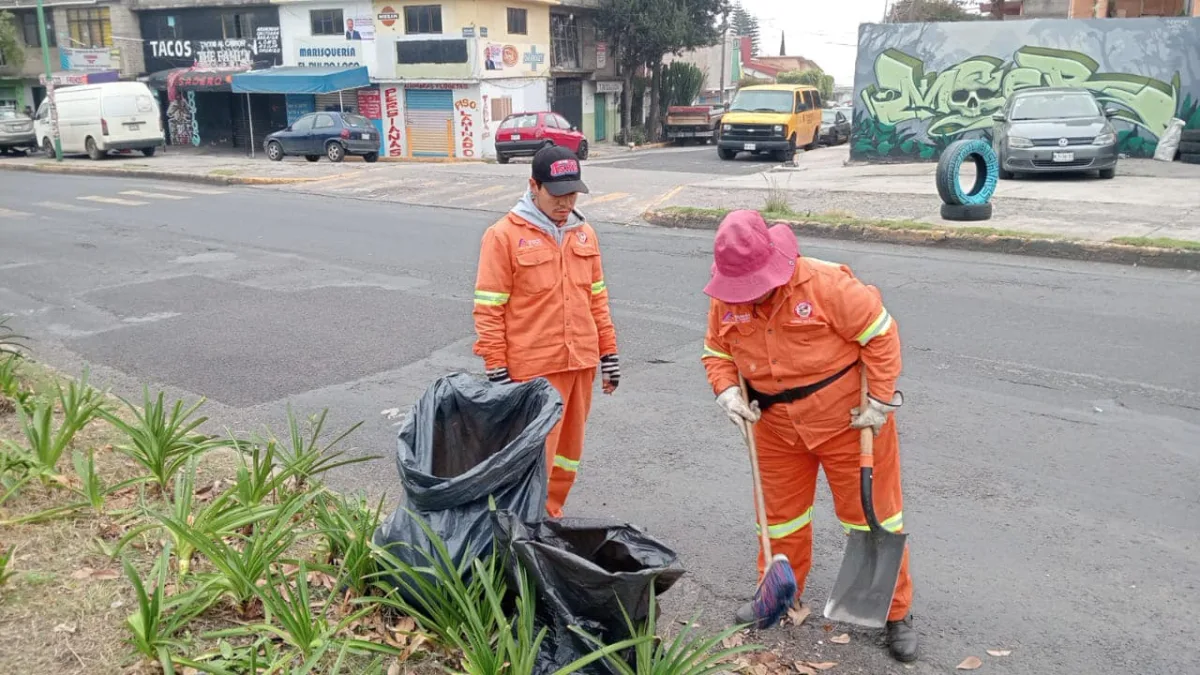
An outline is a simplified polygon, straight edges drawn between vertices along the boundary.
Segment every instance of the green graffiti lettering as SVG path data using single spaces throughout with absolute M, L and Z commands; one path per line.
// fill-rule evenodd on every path
M 882 125 L 894 126 L 901 122 L 916 120 L 923 122 L 925 134 L 939 146 L 962 133 L 992 128 L 992 114 L 1002 109 L 1013 92 L 1032 87 L 1073 87 L 1091 91 L 1103 105 L 1119 111 L 1117 117 L 1157 138 L 1165 131 L 1177 111 L 1180 98 L 1180 78 L 1177 72 L 1170 83 L 1139 74 L 1099 72 L 1099 63 L 1088 55 L 1077 51 L 1026 45 L 1016 50 L 1009 61 L 989 55 L 973 56 L 939 72 L 926 72 L 922 60 L 896 49 L 887 49 L 874 60 L 875 82 L 862 89 L 861 98 L 869 118 Z M 914 142 L 900 145 L 903 153 L 927 155 L 931 146 Z M 1154 140 L 1147 139 L 1151 148 Z

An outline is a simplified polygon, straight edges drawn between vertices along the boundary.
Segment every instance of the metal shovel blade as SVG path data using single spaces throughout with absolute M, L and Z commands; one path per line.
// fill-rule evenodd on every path
M 896 586 L 905 549 L 907 534 L 889 532 L 885 530 L 873 531 L 853 530 L 849 535 L 842 564 L 833 589 L 824 611 L 827 619 L 880 629 L 885 626 Z

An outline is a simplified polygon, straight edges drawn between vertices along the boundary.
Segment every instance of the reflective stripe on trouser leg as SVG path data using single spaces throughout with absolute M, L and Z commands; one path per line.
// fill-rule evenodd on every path
M 817 451 L 834 496 L 835 511 L 846 532 L 868 529 L 861 505 L 860 490 L 859 445 L 860 431 L 852 429 L 847 431 L 822 444 Z M 873 497 L 876 515 L 885 529 L 895 532 L 903 530 L 903 508 L 898 437 L 894 417 L 890 417 L 874 441 Z M 912 583 L 908 570 L 908 551 L 906 547 L 888 619 L 893 620 L 903 618 L 910 610 L 912 598 Z
M 819 467 L 817 457 L 808 451 L 798 437 L 786 438 L 772 431 L 780 421 L 786 419 L 786 406 L 778 406 L 769 410 L 754 427 L 772 553 L 787 555 L 797 580 L 797 598 L 803 592 L 812 561 L 812 510 Z M 758 579 L 764 574 L 766 561 L 760 546 L 758 557 Z M 790 420 L 779 425 L 784 428 L 790 428 Z
M 551 517 L 561 517 L 563 507 L 576 478 L 581 464 L 587 418 L 589 414 L 596 369 L 590 368 L 552 374 L 545 377 L 559 393 L 563 400 L 563 412 L 559 422 L 548 437 L 546 444 L 546 457 L 549 478 L 547 501 L 547 511 Z

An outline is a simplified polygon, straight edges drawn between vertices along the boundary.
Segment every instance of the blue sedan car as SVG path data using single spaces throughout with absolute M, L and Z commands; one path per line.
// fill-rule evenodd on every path
M 376 162 L 379 156 L 380 134 L 369 119 L 358 114 L 331 111 L 325 112 L 309 113 L 298 119 L 287 128 L 268 135 L 264 141 L 264 148 L 270 161 L 279 161 L 288 155 L 303 155 L 309 162 L 317 162 L 323 155 L 333 162 L 341 162 L 347 154 L 362 156 L 365 162 Z

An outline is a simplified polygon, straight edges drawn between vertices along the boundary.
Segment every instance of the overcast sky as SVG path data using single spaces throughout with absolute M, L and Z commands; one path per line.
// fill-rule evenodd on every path
M 759 19 L 762 54 L 770 56 L 779 54 L 781 31 L 786 34 L 787 55 L 801 56 L 816 62 L 826 73 L 834 76 L 837 85 L 852 85 L 856 53 L 857 31 L 860 23 L 875 23 L 881 20 L 887 0 L 835 0 L 831 2 L 820 0 L 740 0 L 744 8 Z

